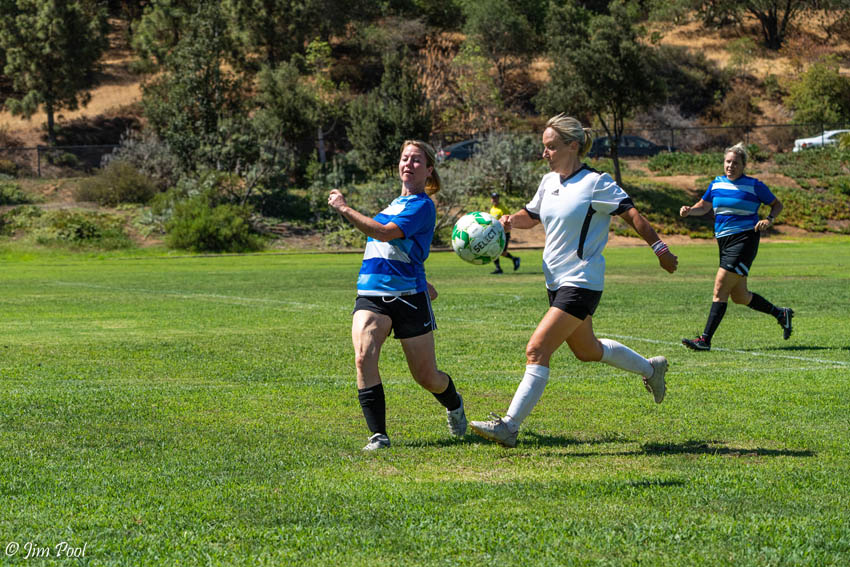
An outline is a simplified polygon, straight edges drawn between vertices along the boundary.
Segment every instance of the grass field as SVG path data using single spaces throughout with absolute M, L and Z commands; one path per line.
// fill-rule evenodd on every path
M 459 441 L 448 436 L 443 407 L 410 379 L 398 342 L 389 340 L 382 358 L 392 448 L 376 455 L 360 452 L 368 435 L 356 398 L 349 317 L 360 256 L 353 254 L 158 258 L 154 253 L 87 255 L 0 251 L 0 564 L 23 565 L 383 565 L 848 565 L 850 553 L 850 238 L 837 237 L 792 243 L 763 241 L 749 286 L 775 303 L 795 308 L 795 334 L 786 342 L 772 318 L 732 304 L 709 353 L 690 353 L 678 341 L 701 331 L 709 305 L 717 252 L 713 242 L 678 248 L 680 272 L 665 274 L 648 248 L 609 248 L 606 290 L 594 321 L 598 335 L 615 338 L 646 355 L 665 354 L 671 362 L 666 402 L 657 407 L 636 377 L 601 364 L 579 364 L 565 348 L 554 357 L 549 387 L 521 431 L 517 449 L 508 450 L 471 436 Z M 464 396 L 471 420 L 505 410 L 524 369 L 524 345 L 546 306 L 539 251 L 526 250 L 520 272 L 491 277 L 489 268 L 466 265 L 449 253 L 434 253 L 426 264 L 440 295 L 436 302 L 438 360 Z

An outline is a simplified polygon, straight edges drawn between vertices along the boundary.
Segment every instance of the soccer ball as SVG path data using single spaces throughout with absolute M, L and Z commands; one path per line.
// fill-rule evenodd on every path
M 504 249 L 506 242 L 505 233 L 501 224 L 496 218 L 485 212 L 470 212 L 461 217 L 456 223 L 452 232 L 452 248 L 461 259 L 472 264 L 485 264 L 499 257 Z

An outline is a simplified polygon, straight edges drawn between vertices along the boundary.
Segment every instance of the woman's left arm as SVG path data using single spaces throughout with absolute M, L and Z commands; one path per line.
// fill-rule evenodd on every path
M 781 202 L 778 198 L 774 198 L 774 202 L 770 203 L 771 210 L 767 218 L 761 220 L 756 224 L 755 228 L 757 231 L 764 232 L 774 224 L 775 219 L 782 210 L 783 206 Z
M 652 247 L 659 260 L 661 267 L 670 273 L 676 272 L 678 264 L 678 259 L 669 249 L 665 243 L 661 241 L 657 233 L 644 217 L 633 207 L 620 214 L 620 215 L 639 235 L 646 243 Z

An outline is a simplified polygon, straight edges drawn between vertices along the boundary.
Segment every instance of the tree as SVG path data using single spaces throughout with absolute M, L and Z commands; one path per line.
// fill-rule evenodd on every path
M 516 3 L 510 0 L 477 0 L 465 4 L 466 21 L 464 28 L 468 41 L 479 47 L 481 51 L 495 66 L 497 85 L 501 93 L 506 94 L 507 75 L 512 69 L 525 68 L 530 55 L 536 51 L 536 41 L 531 25 L 525 15 L 518 10 Z
M 200 0 L 155 0 L 145 7 L 144 12 L 132 35 L 132 45 L 136 53 L 145 61 L 154 65 L 160 65 L 164 63 L 167 56 L 177 45 L 183 35 L 183 30 L 191 26 L 191 16 L 197 12 L 200 5 Z
M 223 64 L 230 47 L 226 32 L 226 25 L 215 2 L 201 7 L 187 21 L 187 25 L 173 49 L 164 54 L 163 72 L 143 87 L 143 108 L 150 125 L 159 138 L 167 143 L 185 171 L 193 171 L 204 166 L 222 170 L 228 170 L 230 165 L 222 163 L 223 154 L 238 131 L 244 127 L 242 103 L 242 87 L 238 76 L 226 70 Z
M 549 55 L 552 62 L 550 81 L 536 99 L 541 110 L 550 114 L 566 112 L 581 116 L 594 115 L 610 138 L 616 179 L 619 184 L 621 179 L 617 147 L 625 126 L 625 120 L 636 111 L 663 100 L 665 89 L 656 72 L 656 53 L 653 47 L 641 43 L 636 25 L 638 11 L 630 5 L 611 3 L 611 15 L 595 15 L 572 0 L 559 7 L 553 6 L 550 11 L 549 38 Z
M 747 0 L 743 4 L 744 9 L 759 20 L 766 48 L 773 50 L 780 49 L 785 39 L 790 24 L 800 13 L 813 7 L 813 0 Z
M 795 82 L 791 84 L 786 102 L 794 112 L 794 121 L 801 123 L 817 123 L 827 125 L 850 121 L 850 79 L 840 74 L 839 61 L 834 55 L 822 59 L 815 63 Z
M 220 5 L 230 24 L 230 32 L 250 69 L 263 64 L 273 67 L 282 62 L 289 61 L 293 55 L 303 53 L 308 43 L 317 38 L 326 41 L 334 34 L 343 34 L 352 22 L 364 20 L 380 15 L 377 3 L 369 0 L 223 0 Z
M 741 22 L 742 16 L 747 12 L 758 20 L 765 47 L 772 50 L 780 49 L 791 26 L 803 13 L 817 10 L 826 3 L 835 2 L 845 9 L 847 0 L 679 0 L 671 2 L 661 0 L 657 3 L 661 8 L 653 11 L 653 14 L 662 18 L 664 12 L 671 15 L 677 15 L 689 10 L 695 10 L 705 25 L 718 28 Z
M 357 154 L 360 166 L 367 171 L 374 173 L 391 166 L 397 162 L 402 143 L 407 139 L 428 139 L 431 131 L 431 113 L 417 79 L 416 71 L 403 54 L 394 53 L 384 57 L 384 70 L 379 87 L 373 91 L 354 100 L 351 104 L 350 113 L 351 123 L 348 129 L 348 136 Z
M 90 97 L 88 90 L 93 86 L 99 60 L 108 43 L 107 37 L 108 27 L 105 10 L 96 0 L 0 0 L 0 50 L 5 51 L 6 59 L 4 73 L 12 79 L 13 87 L 22 97 L 7 99 L 6 104 L 11 113 L 29 118 L 42 106 L 47 116 L 47 130 L 50 143 L 55 144 L 55 114 L 62 109 L 73 110 L 86 105 Z

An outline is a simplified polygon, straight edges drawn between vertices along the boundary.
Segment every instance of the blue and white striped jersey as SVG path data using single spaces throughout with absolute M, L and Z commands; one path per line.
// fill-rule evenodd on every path
M 436 210 L 433 202 L 427 194 L 423 192 L 413 195 L 399 196 L 386 208 L 375 216 L 374 220 L 385 225 L 393 222 L 401 229 L 405 237 L 384 242 L 368 237 L 361 268 L 357 282 L 358 295 L 369 296 L 397 296 L 427 291 L 424 263 L 429 254 L 434 232 L 436 217 Z
M 776 198 L 765 184 L 757 179 L 743 175 L 731 182 L 725 175 L 716 177 L 709 186 L 702 198 L 703 200 L 711 203 L 715 214 L 715 237 L 718 238 L 746 231 L 753 230 L 759 220 L 758 211 L 761 204 L 771 204 Z

